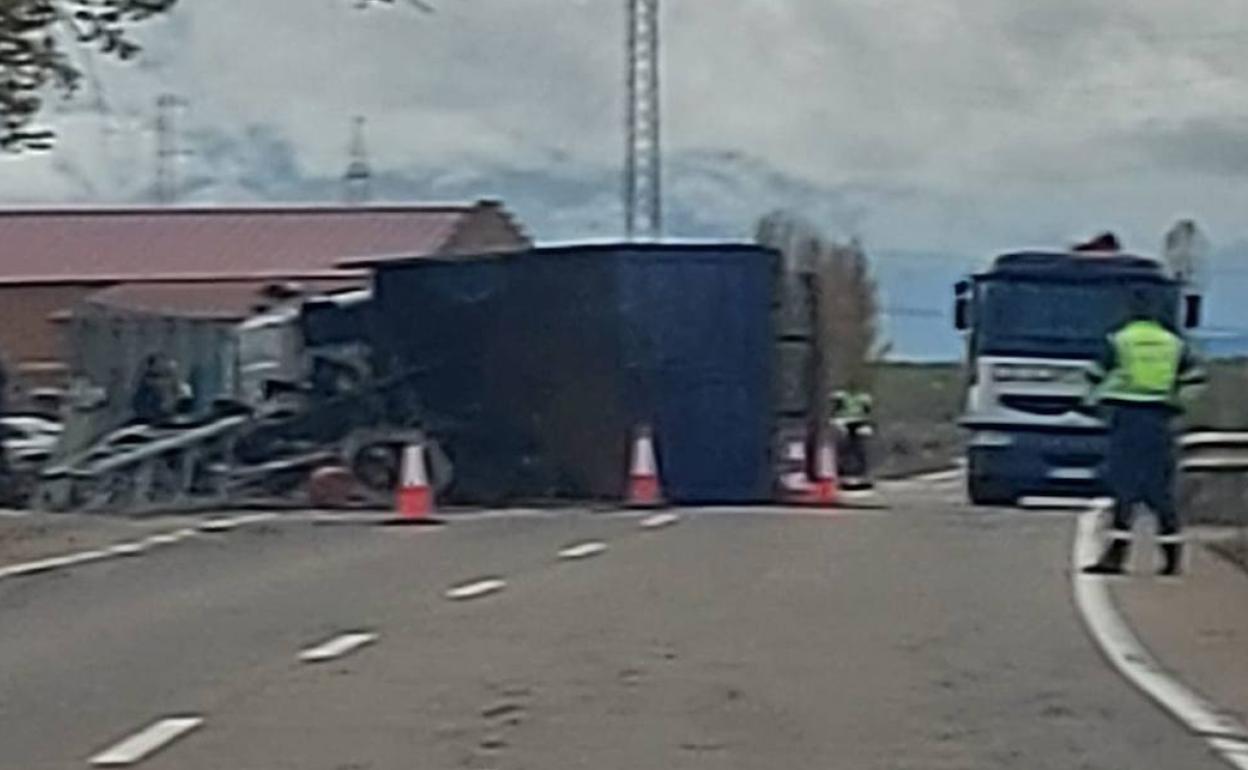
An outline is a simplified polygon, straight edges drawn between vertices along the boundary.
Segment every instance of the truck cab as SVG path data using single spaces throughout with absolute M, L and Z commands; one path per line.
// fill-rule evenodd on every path
M 967 429 L 967 482 L 969 499 L 976 505 L 1010 505 L 1023 495 L 1094 495 L 1103 493 L 1108 430 L 1096 409 L 1088 404 L 1087 370 L 1104 346 L 1108 334 L 1126 320 L 1128 295 L 1141 288 L 1152 297 L 1162 323 L 1177 332 L 1199 325 L 1200 299 L 1154 259 L 1117 252 L 1021 251 L 999 255 L 988 269 L 956 284 L 955 324 L 966 338 L 966 396 L 961 425 Z

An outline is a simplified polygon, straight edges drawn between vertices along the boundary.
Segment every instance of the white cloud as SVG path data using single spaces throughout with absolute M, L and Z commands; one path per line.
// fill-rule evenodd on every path
M 804 184 L 759 185 L 755 176 L 671 178 L 669 188 L 685 209 L 699 202 L 737 232 L 759 207 L 796 206 L 819 213 L 835 229 L 857 228 L 881 245 L 979 249 L 1038 239 L 1071 239 L 1089 230 L 1116 226 L 1141 247 L 1150 247 L 1175 216 L 1191 213 L 1215 233 L 1240 234 L 1248 190 L 1233 140 L 1248 114 L 1248 78 L 1238 53 L 1248 41 L 1248 7 L 1239 0 L 1204 0 L 1198 5 L 1161 0 L 947 0 L 717 0 L 713 2 L 670 1 L 664 9 L 664 130 L 677 175 L 681 157 L 711 151 L 741 152 Z M 498 168 L 600 179 L 607 187 L 547 219 L 563 223 L 610 219 L 615 212 L 587 216 L 584 206 L 612 201 L 621 144 L 623 3 L 619 0 L 436 0 L 433 16 L 396 9 L 355 10 L 353 0 L 183 0 L 174 16 L 145 30 L 148 52 L 142 67 L 99 66 L 113 114 L 132 116 L 108 134 L 81 110 L 60 120 L 62 144 L 56 155 L 0 164 L 0 195 L 10 199 L 126 198 L 141 193 L 151 174 L 151 104 L 160 90 L 177 90 L 193 103 L 188 118 L 200 132 L 248 142 L 259 125 L 289 143 L 299 173 L 330 179 L 344 167 L 351 115 L 366 114 L 374 163 L 379 171 L 436 170 L 449 190 Z M 253 152 L 242 165 L 187 161 L 195 174 L 217 174 L 219 195 L 247 195 L 242 178 L 266 161 Z M 905 195 L 857 194 L 853 190 L 905 190 Z M 758 172 L 728 163 L 729 173 Z

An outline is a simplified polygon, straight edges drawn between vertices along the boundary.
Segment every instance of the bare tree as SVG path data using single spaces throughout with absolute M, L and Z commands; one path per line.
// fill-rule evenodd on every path
M 788 212 L 776 211 L 760 219 L 755 229 L 757 243 L 777 249 L 782 255 L 783 272 L 787 277 L 807 275 L 812 278 L 816 303 L 816 339 L 822 365 L 819 378 L 825 391 L 848 387 L 869 388 L 872 380 L 872 365 L 885 351 L 879 324 L 878 286 L 871 272 L 869 259 L 860 241 L 855 238 L 842 242 L 831 240 L 810 224 Z
M 869 260 L 860 240 L 855 238 L 843 243 L 830 243 L 819 256 L 817 279 L 820 329 L 827 384 L 832 388 L 868 389 L 872 383 L 873 365 L 885 352 L 879 324 L 878 286 L 871 272 Z
M 51 147 L 54 135 L 52 130 L 35 125 L 44 107 L 44 97 L 51 87 L 69 95 L 78 88 L 83 74 L 72 60 L 68 48 L 80 47 L 92 54 L 130 60 L 140 49 L 128 33 L 132 25 L 168 11 L 178 0 L 0 0 L 0 148 L 11 151 L 46 149 Z

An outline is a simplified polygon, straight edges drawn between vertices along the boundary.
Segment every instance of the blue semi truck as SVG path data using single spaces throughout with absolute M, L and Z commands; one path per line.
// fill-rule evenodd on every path
M 1111 331 L 1125 320 L 1128 294 L 1136 288 L 1150 293 L 1163 323 L 1181 333 L 1200 324 L 1201 297 L 1154 259 L 1119 252 L 1035 251 L 1003 253 L 985 270 L 956 285 L 955 325 L 966 337 L 966 399 L 961 424 L 967 429 L 966 472 L 968 497 L 976 505 L 1011 505 L 1024 495 L 1085 495 L 1102 493 L 1107 440 L 1106 427 L 1096 410 L 1087 403 L 1086 371 Z

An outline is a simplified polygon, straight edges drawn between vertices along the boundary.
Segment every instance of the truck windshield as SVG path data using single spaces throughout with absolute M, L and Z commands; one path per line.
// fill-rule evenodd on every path
M 1105 280 L 1066 281 L 987 278 L 978 285 L 975 339 L 976 350 L 979 354 L 1090 357 L 1097 353 L 1107 334 L 1126 319 L 1127 297 L 1133 286 L 1143 287 L 1153 295 L 1154 303 L 1164 324 L 1174 329 L 1178 304 L 1175 287 L 1161 283 L 1133 283 Z

